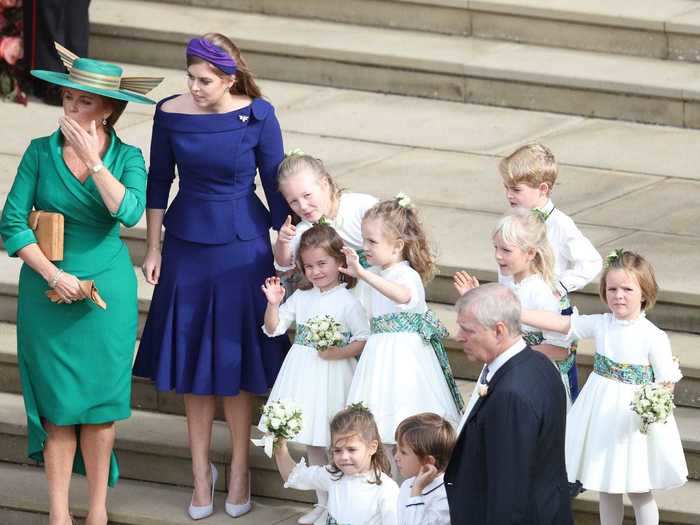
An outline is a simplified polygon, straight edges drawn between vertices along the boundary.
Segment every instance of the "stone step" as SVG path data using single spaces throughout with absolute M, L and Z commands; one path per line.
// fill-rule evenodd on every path
M 700 61 L 700 9 L 694 0 L 677 0 L 670 2 L 613 0 L 605 2 L 578 2 L 574 0 L 481 0 L 474 1 L 417 0 L 306 0 L 302 2 L 290 2 L 286 0 L 267 0 L 263 2 L 242 2 L 238 0 L 155 0 L 168 4 L 205 7 L 294 18 L 314 19 L 356 25 L 360 25 L 477 37 L 558 47 L 686 61 Z
M 192 521 L 186 512 L 191 496 L 191 488 L 122 479 L 115 488 L 109 491 L 109 523 L 115 525 L 190 525 Z M 6 525 L 36 525 L 48 523 L 48 496 L 46 480 L 43 471 L 31 466 L 0 463 L 0 522 Z M 248 514 L 235 520 L 236 525 L 295 525 L 299 516 L 308 511 L 310 506 L 298 501 L 282 500 L 255 496 L 253 500 L 253 510 Z M 76 475 L 71 482 L 71 510 L 81 525 L 87 513 L 88 492 L 86 478 Z M 223 512 L 225 495 L 219 491 L 215 496 L 215 514 L 208 518 L 205 523 L 215 525 L 230 525 L 233 519 Z
M 117 424 L 117 448 L 123 480 L 110 493 L 110 521 L 114 523 L 152 525 L 185 523 L 187 519 L 184 510 L 190 498 L 191 473 L 184 419 L 177 416 L 135 411 L 131 418 Z M 24 462 L 26 431 L 22 402 L 19 396 L 0 394 L 0 520 L 5 524 L 26 523 L 27 514 L 46 514 L 45 480 L 40 469 L 18 465 Z M 291 523 L 290 519 L 309 508 L 303 505 L 312 501 L 312 493 L 283 489 L 281 480 L 271 460 L 266 457 L 260 448 L 251 447 L 252 489 L 255 502 L 254 511 L 239 523 Z M 700 505 L 697 497 L 700 487 L 696 477 L 691 479 L 684 487 L 670 491 L 659 491 L 656 496 L 661 512 L 661 521 L 666 524 L 696 524 L 700 515 Z M 209 520 L 217 524 L 224 516 L 221 509 L 227 484 L 226 466 L 230 460 L 230 448 L 227 428 L 222 422 L 214 422 L 211 457 L 222 475 L 217 485 L 217 514 Z M 596 493 L 586 492 L 574 501 L 577 523 L 593 523 L 597 514 Z M 84 515 L 86 498 L 84 478 L 75 476 L 72 507 L 78 516 Z M 697 440 L 690 443 L 684 441 L 691 471 L 697 477 L 698 470 Z M 687 423 L 697 426 L 697 416 L 683 414 L 684 409 L 678 409 L 676 414 L 683 434 Z M 298 458 L 304 453 L 301 447 L 292 447 L 292 454 Z
M 649 58 L 557 48 L 468 37 L 352 25 L 143 1 L 101 0 L 92 4 L 91 52 L 95 57 L 115 61 L 139 60 L 156 66 L 183 67 L 183 44 L 191 37 L 211 30 L 234 35 L 254 70 L 263 78 L 387 92 L 433 98 L 696 128 L 700 126 L 700 83 L 693 64 Z

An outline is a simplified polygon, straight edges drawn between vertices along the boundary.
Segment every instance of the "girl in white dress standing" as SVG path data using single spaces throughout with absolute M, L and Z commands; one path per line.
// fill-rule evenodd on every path
M 600 492 L 600 520 L 602 525 L 620 525 L 623 521 L 623 494 L 627 494 L 633 506 L 637 525 L 657 525 L 660 519 L 652 490 L 674 488 L 685 483 L 688 472 L 678 428 L 672 413 L 666 423 L 652 423 L 646 434 L 640 432 L 641 418 L 629 407 L 633 397 L 641 385 L 652 382 L 664 384 L 671 389 L 683 376 L 673 360 L 668 336 L 648 320 L 644 314 L 655 302 L 658 289 L 652 267 L 644 258 L 633 252 L 617 250 L 609 257 L 600 282 L 600 296 L 612 313 L 593 315 L 558 316 L 545 312 L 523 311 L 522 320 L 531 325 L 564 333 L 571 332 L 580 338 L 595 337 L 594 369 L 567 417 L 566 448 L 566 465 L 570 482 L 580 480 L 584 488 Z
M 331 448 L 332 460 L 329 465 L 307 467 L 303 458 L 297 465 L 289 453 L 286 441 L 281 441 L 275 448 L 275 460 L 287 488 L 323 491 L 329 493 L 327 525 L 397 525 L 397 512 L 398 486 L 387 474 L 390 464 L 384 453 L 374 418 L 367 408 L 360 405 L 353 405 L 336 414 L 330 425 L 332 444 Z
M 426 307 L 424 283 L 433 275 L 434 265 L 425 234 L 408 197 L 401 195 L 396 199 L 379 203 L 365 214 L 362 225 L 365 252 L 368 262 L 381 270 L 377 274 L 363 268 L 356 253 L 352 249 L 344 248 L 349 265 L 342 272 L 365 281 L 371 287 L 370 318 L 371 335 L 361 356 L 348 396 L 348 403 L 364 402 L 375 415 L 381 439 L 392 462 L 392 474 L 397 475 L 392 449 L 395 442 L 395 431 L 400 422 L 411 415 L 424 412 L 433 412 L 446 419 L 455 427 L 459 421 L 463 402 L 455 384 L 441 339 L 448 333 Z
M 273 337 L 284 334 L 292 323 L 297 323 L 294 343 L 283 363 L 269 397 L 269 401 L 286 400 L 293 401 L 301 408 L 303 420 L 302 430 L 293 441 L 307 445 L 308 462 L 313 465 L 325 465 L 328 461 L 326 451 L 330 444 L 329 422 L 336 413 L 344 407 L 356 364 L 354 357 L 361 352 L 369 335 L 369 324 L 364 310 L 358 301 L 347 289 L 356 283 L 354 279 L 339 272 L 338 268 L 345 264 L 342 240 L 331 226 L 317 225 L 305 231 L 300 240 L 298 266 L 307 279 L 280 307 L 285 291 L 277 277 L 268 278 L 262 288 L 268 300 L 263 330 L 266 335 Z M 345 340 L 341 346 L 318 350 L 307 323 L 312 319 L 329 314 L 339 324 Z M 312 524 L 324 512 L 328 494 L 318 490 L 318 504 L 313 510 L 299 519 L 300 524 Z
M 523 309 L 534 310 L 544 310 L 556 313 L 561 311 L 554 270 L 554 257 L 548 240 L 545 223 L 534 213 L 529 210 L 519 209 L 500 220 L 492 236 L 499 274 L 508 277 L 502 283 L 511 288 L 519 299 Z M 534 349 L 547 355 L 559 369 L 567 397 L 567 406 L 571 407 L 571 401 L 568 374 L 575 361 L 575 354 L 569 351 L 571 341 L 565 336 L 552 331 L 542 331 L 534 327 L 523 324 L 521 330 L 524 339 Z M 457 272 L 454 277 L 454 286 L 461 296 L 477 283 L 465 272 Z

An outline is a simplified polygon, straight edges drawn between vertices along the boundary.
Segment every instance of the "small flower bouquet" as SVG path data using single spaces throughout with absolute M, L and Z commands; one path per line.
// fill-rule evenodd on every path
M 646 434 L 648 430 L 649 425 L 653 423 L 665 423 L 672 412 L 674 407 L 673 400 L 673 393 L 661 384 L 655 383 L 650 383 L 644 385 L 635 393 L 631 403 L 631 407 L 634 412 L 639 415 L 642 421 L 640 428 L 641 433 Z
M 341 324 L 335 320 L 331 315 L 324 315 L 309 319 L 305 324 L 309 331 L 309 337 L 318 351 L 324 351 L 330 347 L 344 343 L 345 337 L 341 329 Z
M 294 404 L 287 401 L 280 400 L 278 401 L 269 401 L 262 409 L 261 427 L 265 429 L 265 433 L 262 439 L 251 439 L 254 445 L 259 446 L 263 446 L 265 452 L 268 457 L 272 457 L 274 447 L 280 439 L 288 440 L 293 438 L 301 431 L 302 425 L 302 414 L 300 409 Z

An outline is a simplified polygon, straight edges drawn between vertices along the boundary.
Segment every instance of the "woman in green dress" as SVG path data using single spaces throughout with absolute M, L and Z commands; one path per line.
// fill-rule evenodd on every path
M 122 69 L 116 65 L 77 57 L 60 48 L 69 74 L 32 70 L 34 76 L 62 86 L 64 115 L 60 120 L 60 128 L 50 136 L 33 140 L 24 154 L 0 219 L 0 231 L 8 254 L 23 259 L 19 282 L 17 321 L 18 362 L 28 424 L 28 456 L 44 463 L 49 489 L 49 509 L 51 525 L 71 524 L 68 495 L 72 471 L 87 474 L 90 498 L 87 525 L 107 524 L 107 486 L 117 482 L 118 467 L 113 450 L 115 435 L 114 422 L 130 417 L 131 368 L 137 330 L 137 282 L 127 247 L 120 238 L 120 225 L 134 226 L 142 216 L 145 204 L 146 170 L 141 150 L 121 142 L 112 127 L 128 102 L 153 103 L 148 99 L 123 87 L 146 92 L 161 79 L 130 81 L 121 77 Z M 28 215 L 34 209 L 64 214 L 64 259 L 52 263 L 39 248 L 34 232 L 28 227 Z M 93 279 L 107 306 L 106 311 L 87 299 L 78 282 Z M 58 296 L 56 303 L 48 299 L 46 292 L 52 288 Z

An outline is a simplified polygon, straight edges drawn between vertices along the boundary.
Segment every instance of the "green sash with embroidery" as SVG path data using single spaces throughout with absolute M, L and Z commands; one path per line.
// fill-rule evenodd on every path
M 599 353 L 595 353 L 593 371 L 599 375 L 622 383 L 634 385 L 642 385 L 654 382 L 655 378 L 651 365 L 639 365 L 617 362 Z
M 427 343 L 431 345 L 437 358 L 454 402 L 460 413 L 464 412 L 464 402 L 459 391 L 450 367 L 448 356 L 442 341 L 449 333 L 432 311 L 428 310 L 423 314 L 402 312 L 387 314 L 370 319 L 371 334 L 404 332 L 417 333 Z
M 569 347 L 569 354 L 565 359 L 558 361 L 554 361 L 558 368 L 561 374 L 568 374 L 571 369 L 575 366 L 577 346 L 577 341 L 573 341 Z M 539 331 L 522 331 L 521 335 L 527 344 L 532 347 L 543 343 L 544 339 L 543 333 Z

